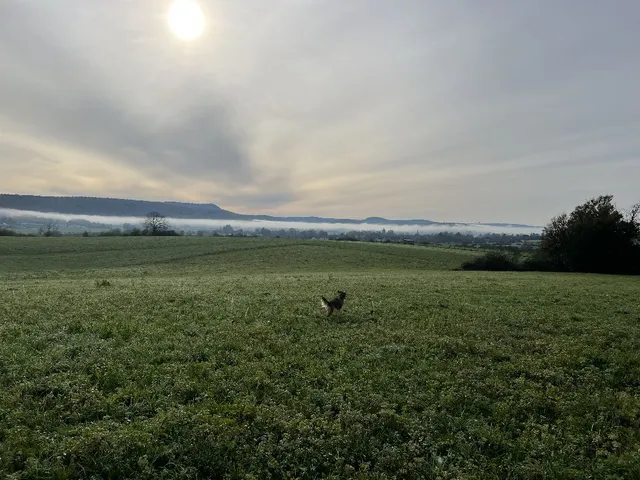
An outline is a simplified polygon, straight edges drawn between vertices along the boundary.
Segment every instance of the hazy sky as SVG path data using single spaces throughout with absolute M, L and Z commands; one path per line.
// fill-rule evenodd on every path
M 8 193 L 83 195 L 210 202 L 238 212 L 356 217 L 428 218 L 441 221 L 498 221 L 543 224 L 552 216 L 598 194 L 611 193 L 623 208 L 640 200 L 640 3 L 636 0 L 500 0 L 200 0 L 207 19 L 203 36 L 189 43 L 180 40 L 167 28 L 168 0 L 0 0 L 0 191 Z

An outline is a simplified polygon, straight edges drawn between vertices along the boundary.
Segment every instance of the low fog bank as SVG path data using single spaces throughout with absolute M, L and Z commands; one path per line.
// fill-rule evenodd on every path
M 250 231 L 263 228 L 274 230 L 283 229 L 308 230 L 323 230 L 329 232 L 369 231 L 392 230 L 396 232 L 417 233 L 423 234 L 444 232 L 463 233 L 477 235 L 496 233 L 515 234 L 541 234 L 542 228 L 536 227 L 497 226 L 478 224 L 446 223 L 448 224 L 418 225 L 375 224 L 366 223 L 352 224 L 283 221 L 249 220 L 182 219 L 166 217 L 171 227 L 175 229 L 188 229 L 216 231 L 227 225 L 231 226 L 235 229 L 244 229 Z M 26 222 L 45 221 L 53 221 L 63 227 L 63 223 L 78 221 L 84 221 L 116 228 L 122 228 L 124 224 L 140 227 L 145 219 L 141 217 L 119 216 L 104 216 L 57 213 L 20 210 L 0 208 L 0 217 L 9 218 Z

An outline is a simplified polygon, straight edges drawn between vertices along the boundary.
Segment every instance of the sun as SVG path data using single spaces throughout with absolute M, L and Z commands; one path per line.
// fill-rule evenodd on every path
M 181 39 L 187 41 L 196 39 L 203 33 L 205 21 L 204 15 L 201 9 L 194 0 L 175 0 L 169 9 L 168 14 L 168 22 L 171 29 L 176 36 Z

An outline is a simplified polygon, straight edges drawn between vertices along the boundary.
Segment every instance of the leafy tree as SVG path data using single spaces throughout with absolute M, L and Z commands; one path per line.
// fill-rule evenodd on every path
M 628 214 L 628 218 L 632 223 L 636 223 L 640 222 L 640 203 L 636 203 L 638 204 L 633 205 L 629 211 Z
M 640 208 L 636 204 L 626 216 L 616 208 L 611 195 L 603 195 L 592 199 L 579 206 L 570 214 L 562 214 L 553 218 L 543 231 L 541 250 L 546 254 L 554 269 L 569 271 L 601 273 L 640 273 L 640 246 L 638 242 L 640 235 L 640 225 L 638 218 Z
M 566 212 L 552 218 L 550 222 L 543 230 L 543 235 L 540 247 L 541 252 L 546 255 L 547 260 L 555 269 L 568 269 L 569 261 L 569 251 L 570 247 L 569 228 L 568 222 L 569 218 Z
M 156 211 L 152 211 L 147 214 L 144 223 L 144 230 L 145 234 L 154 236 L 157 235 L 162 235 L 169 230 L 169 225 L 167 221 L 165 216 L 160 213 Z

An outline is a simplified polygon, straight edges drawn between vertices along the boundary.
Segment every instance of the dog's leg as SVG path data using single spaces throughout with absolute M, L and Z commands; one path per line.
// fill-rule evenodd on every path
M 323 297 L 321 297 L 321 305 L 324 309 L 328 317 L 329 316 L 333 313 L 333 308 L 330 302 Z

